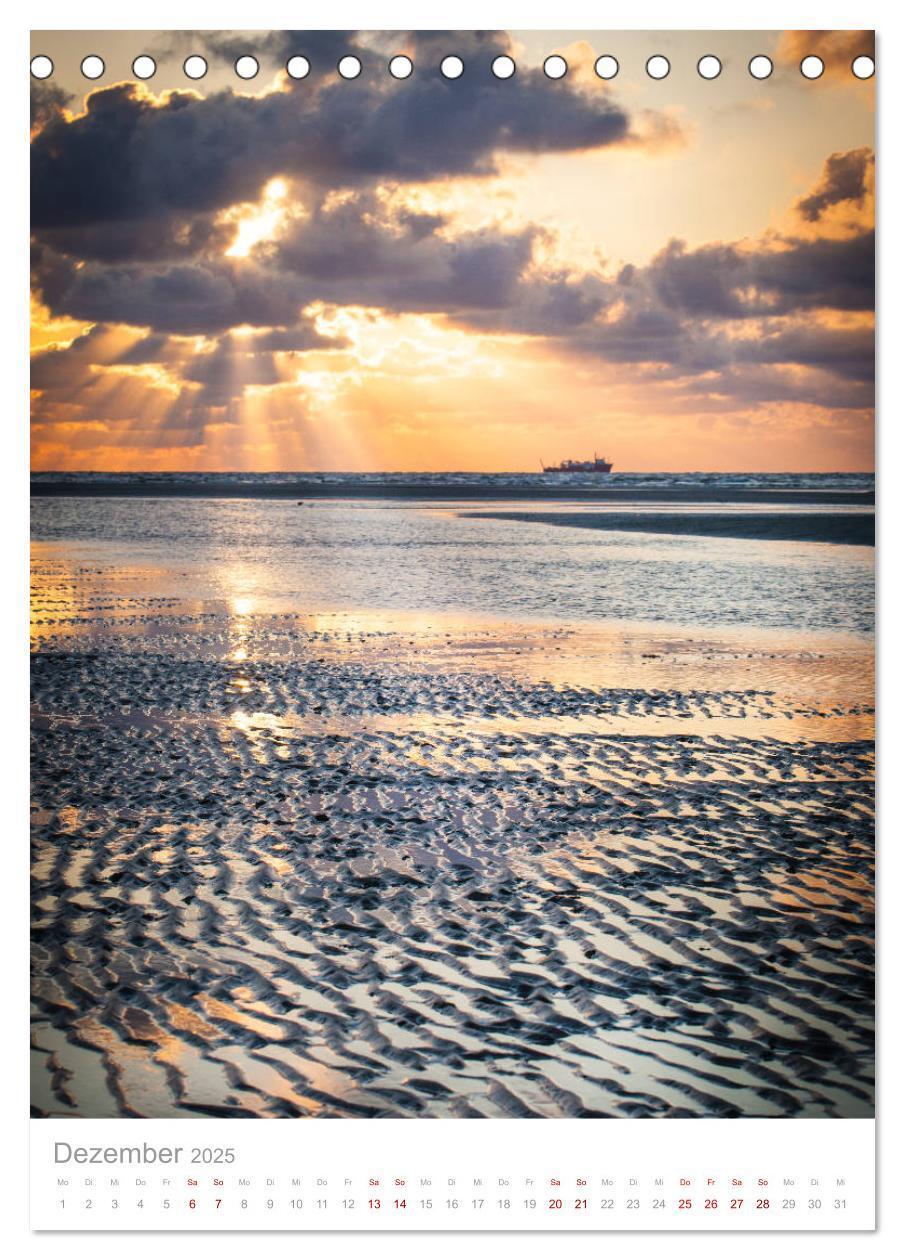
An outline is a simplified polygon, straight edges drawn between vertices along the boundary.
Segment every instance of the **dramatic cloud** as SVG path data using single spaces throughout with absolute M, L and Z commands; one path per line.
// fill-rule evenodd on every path
M 875 49 L 874 31 L 850 30 L 824 31 L 814 30 L 810 31 L 789 31 L 782 33 L 777 52 L 777 61 L 796 69 L 805 57 L 815 55 L 822 59 L 826 68 L 825 73 L 831 77 L 851 79 L 851 66 L 856 57 L 864 55 L 874 57 Z
M 136 84 L 119 84 L 91 93 L 81 114 L 61 92 L 38 85 L 33 98 L 33 291 L 51 319 L 76 324 L 67 344 L 51 344 L 33 356 L 34 424 L 40 434 L 91 426 L 115 447 L 119 432 L 144 450 L 159 430 L 186 449 L 200 447 L 207 427 L 242 428 L 250 404 L 277 426 L 310 423 L 309 390 L 329 399 L 340 378 L 348 389 L 385 388 L 383 348 L 361 351 L 343 320 L 417 321 L 473 344 L 488 336 L 525 355 L 558 356 L 564 372 L 606 373 L 664 393 L 672 407 L 709 412 L 789 403 L 832 410 L 870 408 L 873 388 L 874 237 L 872 227 L 873 152 L 866 146 L 829 154 L 814 188 L 799 188 L 780 229 L 693 246 L 669 237 L 643 266 L 607 260 L 607 151 L 622 152 L 621 162 L 658 159 L 635 152 L 639 136 L 673 135 L 679 123 L 668 114 L 629 115 L 611 88 L 549 79 L 522 67 L 514 80 L 498 81 L 488 72 L 491 59 L 510 42 L 499 34 L 275 32 L 264 35 L 175 34 L 221 58 L 251 52 L 278 67 L 297 52 L 310 57 L 312 76 L 252 95 L 233 90 L 152 95 Z M 565 262 L 554 216 L 520 214 L 505 199 L 483 208 L 475 191 L 534 157 L 564 156 L 593 149 L 600 186 L 600 256 Z M 434 353 L 438 383 L 446 369 L 469 375 L 470 349 L 448 359 L 427 335 L 397 352 L 405 363 Z M 865 42 L 860 34 L 816 33 L 806 47 L 838 65 Z M 387 56 L 403 50 L 413 57 L 416 72 L 401 84 L 386 74 Z M 451 50 L 464 57 L 467 73 L 454 83 L 438 75 L 437 64 Z M 335 61 L 350 52 L 363 60 L 360 80 L 338 81 Z M 806 44 L 793 32 L 781 44 L 781 58 L 793 59 Z M 463 218 L 455 193 L 468 187 L 471 218 Z
M 284 328 L 296 326 L 302 309 L 314 301 L 369 306 L 401 311 L 432 311 L 453 315 L 483 308 L 505 308 L 518 301 L 520 276 L 531 261 L 534 230 L 505 234 L 488 231 L 464 234 L 452 241 L 371 227 L 349 217 L 329 215 L 321 219 L 272 253 L 248 261 L 209 257 L 186 263 L 108 265 L 91 261 L 80 263 L 46 250 L 38 254 L 33 265 L 34 290 L 52 311 L 87 321 L 119 322 L 169 332 L 210 335 L 240 325 Z
M 97 325 L 62 348 L 51 347 L 32 356 L 31 365 L 31 389 L 44 391 L 57 388 L 76 391 L 92 378 L 95 368 L 111 365 L 119 359 L 128 340 L 119 330 Z
M 277 173 L 329 188 L 368 184 L 380 179 L 415 181 L 458 175 L 485 175 L 495 171 L 500 152 L 547 153 L 597 148 L 622 142 L 628 134 L 628 116 L 606 95 L 591 96 L 565 87 L 552 93 L 542 72 L 526 72 L 513 84 L 484 75 L 465 85 L 444 79 L 433 66 L 400 84 L 384 73 L 377 84 L 331 80 L 314 91 L 306 82 L 256 98 L 225 91 L 202 98 L 190 92 L 171 93 L 158 102 L 135 84 L 120 84 L 90 94 L 83 116 L 51 118 L 32 143 L 32 223 L 36 231 L 124 221 L 185 220 L 255 199 L 263 185 Z
M 180 48 L 203 47 L 213 56 L 231 61 L 251 52 L 262 62 L 284 66 L 292 56 L 303 55 L 310 61 L 310 79 L 332 77 L 341 58 L 347 55 L 355 55 L 362 64 L 362 77 L 367 80 L 384 78 L 389 57 L 398 53 L 407 53 L 419 70 L 436 69 L 443 57 L 453 52 L 463 58 L 468 74 L 487 74 L 496 55 L 515 52 L 509 35 L 502 31 L 463 32 L 442 30 L 406 32 L 299 31 L 273 31 L 260 34 L 236 32 L 205 32 L 175 33 L 170 40 L 178 41 Z
M 681 241 L 668 244 L 646 268 L 625 267 L 615 280 L 533 267 L 535 243 L 545 235 L 535 228 L 506 233 L 495 229 L 441 236 L 446 222 L 440 217 L 384 212 L 373 196 L 357 194 L 320 204 L 275 243 L 263 246 L 246 260 L 215 256 L 184 263 L 111 265 L 72 260 L 53 251 L 39 251 L 34 268 L 36 290 L 52 310 L 76 318 L 151 327 L 159 331 L 212 334 L 240 324 L 271 328 L 295 326 L 301 310 L 311 302 L 379 307 L 391 311 L 432 311 L 522 333 L 557 334 L 588 323 L 618 301 L 629 302 L 632 325 L 645 343 L 653 324 L 660 330 L 670 314 L 683 318 L 735 320 L 825 308 L 847 311 L 870 311 L 873 306 L 874 242 L 872 231 L 841 238 L 776 239 L 754 244 L 715 244 L 689 251 Z M 503 320 L 487 320 L 483 311 L 505 311 Z
M 825 163 L 822 181 L 812 194 L 799 200 L 796 204 L 797 210 L 805 220 L 816 223 L 831 206 L 846 202 L 854 203 L 859 206 L 863 205 L 868 189 L 867 178 L 869 169 L 873 166 L 874 158 L 872 152 L 866 147 L 850 151 L 832 154 Z
M 448 237 L 437 235 L 446 222 L 438 216 L 417 215 L 404 211 L 386 215 L 373 197 L 361 195 L 323 204 L 279 241 L 270 255 L 262 251 L 269 264 L 295 275 L 324 301 L 340 304 L 373 305 L 389 310 L 455 312 L 473 309 L 509 307 L 518 296 L 520 278 L 531 261 L 534 242 L 540 231 L 529 229 L 508 233 L 490 229 Z
M 757 315 L 774 315 L 815 308 L 830 308 L 849 311 L 871 311 L 874 304 L 874 233 L 864 232 L 847 239 L 784 240 L 768 247 L 743 248 L 737 245 L 714 245 L 688 252 L 681 242 L 671 242 L 653 261 L 646 274 L 655 292 L 665 307 L 701 317 L 746 318 Z
M 71 104 L 72 97 L 57 85 L 52 83 L 33 80 L 31 85 L 30 102 L 30 116 L 32 129 L 36 134 L 52 121 L 61 118 L 65 109 Z
M 46 229 L 40 233 L 40 240 L 58 254 L 78 259 L 109 263 L 150 262 L 164 262 L 172 260 L 191 260 L 202 254 L 224 254 L 235 234 L 235 227 L 226 221 L 217 221 L 213 215 L 181 216 L 163 214 L 156 218 L 132 219 L 72 225 Z
M 51 310 L 87 321 L 117 322 L 164 331 L 186 334 L 211 334 L 244 324 L 287 327 L 296 325 L 302 307 L 318 296 L 314 288 L 307 291 L 297 275 L 262 266 L 251 266 L 226 258 L 162 265 L 78 263 L 44 251 L 34 265 L 34 288 Z

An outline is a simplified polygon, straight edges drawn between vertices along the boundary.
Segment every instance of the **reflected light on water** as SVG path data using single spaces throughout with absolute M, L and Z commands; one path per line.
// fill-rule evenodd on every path
M 662 536 L 658 538 L 490 519 L 420 506 L 354 505 L 232 500 L 171 500 L 164 516 L 140 499 L 36 499 L 33 508 L 38 545 L 35 566 L 57 581 L 68 579 L 78 584 L 76 594 L 94 584 L 105 606 L 90 610 L 123 620 L 138 596 L 221 601 L 234 619 L 280 609 L 304 615 L 341 611 L 472 615 L 524 621 L 642 622 L 694 627 L 855 633 L 867 639 L 873 628 L 873 552 L 857 547 Z
M 224 574 L 224 583 L 228 590 L 227 603 L 230 609 L 229 636 L 233 643 L 229 654 L 232 661 L 238 664 L 245 662 L 249 659 L 249 642 L 253 634 L 253 623 L 250 619 L 256 610 L 256 601 L 254 597 L 246 593 L 253 584 L 255 578 L 246 571 L 227 569 Z M 244 677 L 238 677 L 233 680 L 233 686 L 242 693 L 251 690 L 251 683 Z

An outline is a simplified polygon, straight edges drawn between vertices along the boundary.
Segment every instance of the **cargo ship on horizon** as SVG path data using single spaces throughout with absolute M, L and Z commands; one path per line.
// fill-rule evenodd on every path
M 547 466 L 541 461 L 542 470 L 546 473 L 591 473 L 608 474 L 612 471 L 613 463 L 605 458 L 598 456 L 595 451 L 593 460 L 582 461 L 569 459 L 562 460 L 559 465 Z

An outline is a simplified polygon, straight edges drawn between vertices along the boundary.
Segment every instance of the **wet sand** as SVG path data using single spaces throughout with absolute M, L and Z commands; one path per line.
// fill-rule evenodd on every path
M 47 476 L 31 482 L 31 497 L 66 497 L 151 499 L 155 498 L 293 500 L 369 500 L 439 502 L 486 500 L 712 504 L 833 504 L 872 507 L 875 491 L 838 488 L 758 488 L 723 486 L 655 486 L 615 485 L 605 481 L 596 484 L 564 477 L 554 481 L 526 481 L 524 473 L 513 475 L 520 479 L 508 484 L 499 480 L 450 481 L 445 483 L 413 476 L 398 480 L 355 480 L 313 475 L 290 481 L 269 482 L 253 479 L 230 481 L 212 476 L 210 482 L 168 475 L 165 480 L 132 476 L 129 480 L 79 474 L 72 478 Z
M 37 586 L 33 611 L 34 1031 L 33 1111 L 43 1116 L 855 1116 L 873 1114 L 873 707 L 870 645 L 862 639 L 748 631 L 709 633 L 625 625 L 545 624 L 383 613 L 306 615 L 168 598 L 165 584 L 122 599 L 114 574 L 92 579 L 89 598 L 74 571 L 51 587 Z
M 875 541 L 875 523 L 873 514 L 864 513 L 792 512 L 773 513 L 765 512 L 631 512 L 533 512 L 486 511 L 462 515 L 520 522 L 599 530 L 776 541 L 798 541 L 873 546 Z

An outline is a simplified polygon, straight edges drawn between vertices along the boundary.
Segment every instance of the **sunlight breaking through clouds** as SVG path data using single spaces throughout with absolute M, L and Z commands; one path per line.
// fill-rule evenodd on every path
M 154 90 L 128 82 L 36 84 L 32 146 L 33 268 L 33 461 L 37 469 L 322 467 L 440 467 L 505 469 L 530 467 L 552 427 L 590 449 L 607 433 L 618 439 L 622 467 L 813 467 L 816 459 L 866 469 L 873 459 L 873 84 L 842 74 L 843 54 L 864 40 L 858 31 L 821 39 L 834 70 L 815 86 L 794 71 L 797 33 L 758 33 L 759 45 L 778 65 L 769 82 L 742 75 L 750 34 L 715 32 L 713 51 L 727 68 L 717 87 L 678 73 L 656 86 L 642 72 L 649 49 L 642 33 L 619 35 L 620 77 L 604 85 L 594 73 L 594 33 L 576 33 L 562 46 L 571 74 L 555 87 L 543 76 L 540 35 L 491 31 L 463 37 L 469 66 L 507 52 L 521 67 L 510 83 L 475 73 L 451 85 L 435 72 L 439 35 L 394 33 L 416 67 L 404 85 L 386 73 L 387 36 L 325 33 L 309 79 L 298 83 L 284 74 L 286 34 L 246 38 L 263 72 L 241 90 L 219 65 L 236 40 L 228 33 L 209 33 L 212 73 L 189 89 L 162 51 Z M 359 56 L 364 70 L 353 86 L 335 79 L 333 54 Z M 675 67 L 691 57 L 694 33 L 674 34 Z M 716 443 L 715 427 L 735 439 Z

